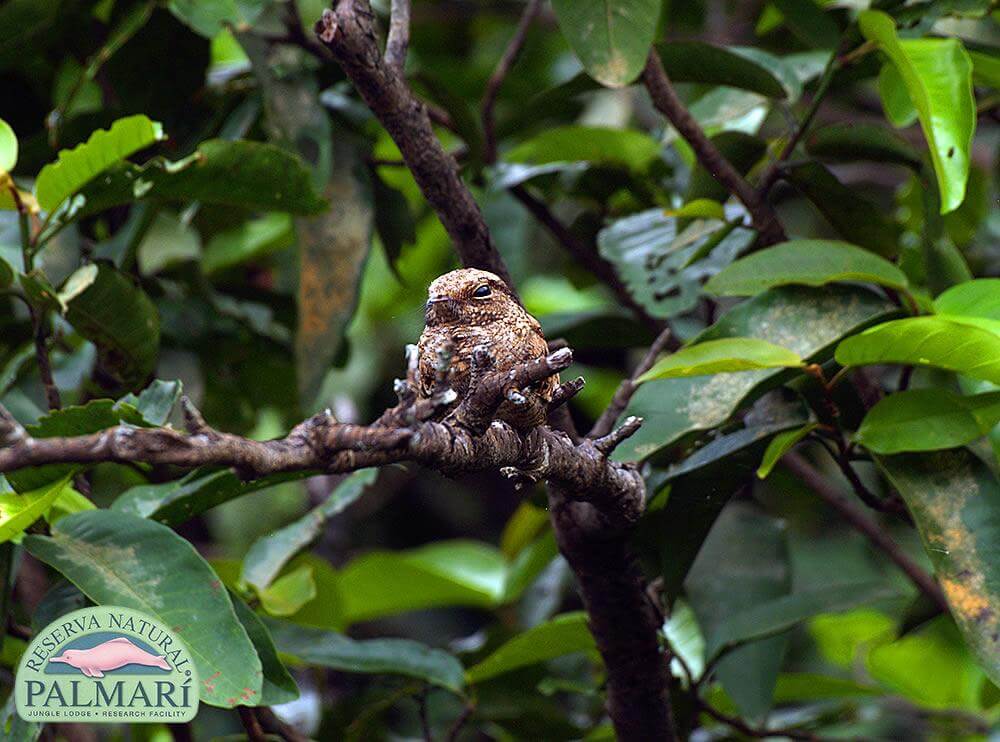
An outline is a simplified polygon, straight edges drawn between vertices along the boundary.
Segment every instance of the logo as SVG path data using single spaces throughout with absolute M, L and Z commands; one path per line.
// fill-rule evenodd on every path
M 32 640 L 21 659 L 15 682 L 17 714 L 26 721 L 86 722 L 93 723 L 151 722 L 184 722 L 195 718 L 198 705 L 198 677 L 191 654 L 175 632 L 156 619 L 135 610 L 113 606 L 96 606 L 68 613 L 48 626 Z

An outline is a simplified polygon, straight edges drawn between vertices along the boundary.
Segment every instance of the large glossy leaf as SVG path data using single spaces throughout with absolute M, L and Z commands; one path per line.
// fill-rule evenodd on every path
M 803 360 L 794 352 L 769 342 L 754 338 L 725 338 L 690 345 L 660 359 L 645 373 L 637 381 L 642 382 L 658 379 L 709 375 L 724 372 L 734 372 L 776 368 L 799 367 Z
M 919 151 L 890 129 L 874 124 L 853 121 L 849 123 L 832 124 L 815 130 L 806 137 L 805 146 L 808 153 L 821 158 L 826 158 L 841 162 L 848 161 L 859 161 L 883 162 L 905 165 L 914 169 L 919 169 L 922 161 Z
M 563 126 L 548 129 L 513 148 L 504 157 L 507 162 L 540 165 L 555 163 L 587 162 L 620 167 L 639 172 L 643 172 L 660 157 L 661 146 L 645 133 L 634 130 L 586 126 Z
M 460 693 L 465 683 L 462 665 L 453 655 L 408 639 L 374 639 L 359 641 L 335 632 L 302 626 L 265 618 L 264 623 L 271 635 L 278 650 L 305 663 L 347 672 L 371 674 L 394 674 L 415 678 Z
M 214 235 L 205 247 L 201 263 L 203 271 L 209 275 L 220 272 L 241 264 L 259 259 L 274 252 L 291 246 L 294 242 L 295 236 L 291 217 L 287 213 L 274 212 L 256 219 L 252 219 L 232 229 Z
M 934 310 L 937 314 L 967 317 L 976 317 L 993 320 L 1000 320 L 1000 278 L 980 278 L 951 287 L 934 299 Z
M 217 576 L 190 544 L 167 527 L 142 518 L 106 510 L 93 510 L 61 518 L 52 528 L 52 536 L 26 536 L 24 544 L 33 555 L 58 570 L 98 604 L 119 605 L 146 612 L 175 629 L 193 654 L 201 680 L 200 695 L 204 703 L 229 708 L 241 704 L 248 693 L 259 694 L 262 686 L 262 665 Z
M 661 6 L 657 0 L 553 0 L 553 7 L 564 35 L 577 56 L 594 79 L 610 87 L 621 87 L 633 81 L 642 71 L 654 37 Z
M 596 650 L 596 645 L 588 627 L 586 615 L 583 611 L 559 615 L 510 639 L 481 661 L 466 671 L 467 683 L 475 684 L 527 666 L 539 663 L 568 654 Z
M 856 440 L 870 450 L 878 453 L 889 454 L 912 451 L 928 451 L 961 446 L 985 435 L 1000 421 L 1000 392 L 991 392 L 965 397 L 941 388 L 902 391 L 885 397 L 867 413 L 856 435 Z
M 167 4 L 171 12 L 200 35 L 211 38 L 230 27 L 241 30 L 253 23 L 268 3 L 264 0 L 170 0 Z
M 771 290 L 739 305 L 722 316 L 717 323 L 698 339 L 707 340 L 728 337 L 754 337 L 783 346 L 807 360 L 823 359 L 830 346 L 844 336 L 889 316 L 896 310 L 888 301 L 861 287 L 829 286 L 820 289 L 785 287 Z M 711 429 L 723 422 L 742 404 L 781 381 L 782 370 L 761 370 L 730 374 L 718 374 L 709 378 L 677 378 L 644 383 L 632 398 L 625 414 L 644 417 L 645 423 L 636 434 L 619 446 L 615 456 L 625 461 L 645 458 L 695 432 Z
M 76 214 L 81 217 L 118 205 L 144 199 L 174 201 L 198 201 L 264 211 L 282 211 L 305 214 L 320 212 L 328 206 L 314 188 L 309 170 L 300 158 L 275 145 L 249 141 L 209 140 L 201 143 L 193 155 L 175 163 L 157 157 L 142 166 L 124 164 L 114 167 L 83 189 L 84 204 Z
M 299 697 L 297 685 L 279 658 L 272 638 L 258 615 L 253 612 L 237 595 L 229 594 L 237 617 L 247 633 L 261 661 L 263 675 L 261 692 L 255 703 L 247 700 L 246 705 L 258 705 L 267 706 L 290 702 Z
M 178 480 L 158 484 L 138 485 L 127 490 L 111 505 L 114 510 L 155 520 L 174 527 L 193 517 L 218 505 L 241 496 L 287 482 L 305 478 L 310 472 L 286 473 L 272 475 L 248 482 L 242 482 L 231 469 L 214 470 L 204 468 L 193 471 Z
M 694 82 L 711 85 L 719 85 L 743 89 L 778 99 L 787 97 L 786 91 L 780 80 L 767 68 L 725 48 L 698 41 L 672 41 L 657 45 L 657 52 L 670 79 L 675 82 Z
M 678 234 L 678 218 L 666 215 L 661 209 L 652 209 L 617 220 L 598 233 L 598 248 L 600 255 L 613 264 L 633 297 L 653 316 L 666 318 L 687 310 L 696 305 L 701 282 L 727 265 L 752 242 L 755 233 L 743 228 L 730 230 L 717 220 L 697 220 Z
M 877 457 L 876 462 L 902 496 L 915 521 L 959 629 L 981 665 L 995 683 L 1000 683 L 1000 537 L 1000 484 L 991 470 L 968 450 L 962 448 L 939 452 Z
M 875 326 L 856 336 L 844 340 L 836 349 L 836 361 L 842 365 L 847 366 L 893 363 L 921 366 L 932 366 L 962 373 L 974 378 L 1000 384 L 1000 335 L 980 327 L 943 317 L 930 316 L 896 320 Z
M 92 273 L 92 281 L 70 298 L 66 299 L 66 318 L 78 333 L 96 345 L 102 370 L 112 379 L 126 389 L 132 389 L 144 382 L 154 368 L 159 350 L 160 326 L 157 310 L 145 292 L 130 279 L 109 264 L 101 262 Z M 91 265 L 80 269 L 78 274 L 96 268 Z M 68 286 L 74 279 L 75 274 L 66 281 Z
M 880 11 L 864 11 L 859 17 L 860 28 L 865 37 L 877 43 L 897 70 L 916 110 L 929 147 L 941 195 L 940 213 L 950 213 L 963 202 L 969 173 L 971 141 L 975 130 L 976 110 L 972 87 L 972 63 L 960 40 L 956 38 L 940 39 L 898 39 L 893 19 Z
M 0 118 L 0 174 L 12 171 L 17 162 L 18 156 L 18 140 L 13 130 L 6 121 Z
M 363 494 L 366 488 L 374 482 L 377 475 L 377 469 L 365 469 L 353 474 L 338 484 L 324 502 L 296 521 L 262 538 L 253 544 L 243 561 L 242 579 L 260 590 L 266 588 L 289 560 L 299 551 L 307 546 L 320 535 L 327 520 L 341 512 Z
M 713 656 L 726 620 L 731 615 L 787 594 L 792 587 L 784 523 L 763 514 L 743 503 L 735 503 L 723 511 L 705 542 L 685 581 L 686 592 L 704 633 L 709 656 Z M 718 663 L 716 673 L 723 686 L 743 713 L 751 718 L 758 718 L 769 709 L 786 641 L 786 637 L 774 637 L 739 648 Z
M 813 162 L 790 166 L 784 174 L 792 184 L 807 197 L 843 238 L 885 257 L 893 257 L 899 250 L 900 228 L 893 219 L 874 203 L 859 195 L 855 189 L 841 183 L 823 164 Z
M 37 489 L 20 494 L 8 493 L 0 494 L 0 543 L 6 542 L 19 535 L 46 512 L 63 492 L 71 478 L 68 476 Z
M 865 582 L 829 586 L 791 593 L 770 601 L 764 602 L 724 617 L 707 650 L 707 656 L 710 658 L 748 641 L 784 632 L 801 622 L 818 615 L 850 610 L 858 606 L 900 596 L 898 592 L 884 582 Z
M 94 132 L 87 141 L 70 150 L 61 151 L 56 162 L 45 166 L 39 173 L 35 186 L 35 195 L 40 206 L 47 211 L 53 211 L 67 198 L 75 193 L 102 172 L 134 153 L 163 138 L 162 126 L 141 114 L 117 120 L 108 130 L 100 129 Z
M 802 239 L 789 241 L 755 253 L 735 262 L 708 281 L 704 290 L 717 295 L 752 295 L 773 287 L 789 284 L 818 286 L 834 282 L 850 281 L 873 283 L 896 289 L 906 289 L 907 281 L 905 274 L 892 264 L 868 251 L 848 243 L 829 240 Z
M 435 542 L 420 548 L 404 552 L 374 552 L 352 561 L 339 573 L 338 584 L 344 604 L 343 611 L 349 623 L 437 605 L 462 605 L 491 607 L 499 603 L 505 595 L 506 563 L 499 551 L 484 544 L 468 541 Z

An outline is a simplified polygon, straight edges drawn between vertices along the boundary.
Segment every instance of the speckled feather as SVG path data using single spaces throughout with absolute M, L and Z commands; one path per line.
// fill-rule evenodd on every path
M 515 364 L 543 357 L 549 351 L 540 324 L 515 299 L 504 282 L 493 273 L 476 269 L 461 269 L 439 276 L 429 287 L 424 329 L 418 344 L 417 386 L 420 396 L 427 398 L 434 392 L 436 371 L 440 350 L 449 344 L 453 345 L 448 384 L 458 395 L 456 405 L 469 393 L 472 372 L 472 354 L 477 345 L 489 349 L 496 370 L 507 370 Z M 496 417 L 522 429 L 545 423 L 546 407 L 560 381 L 557 374 L 524 391 L 527 404 L 502 403 Z

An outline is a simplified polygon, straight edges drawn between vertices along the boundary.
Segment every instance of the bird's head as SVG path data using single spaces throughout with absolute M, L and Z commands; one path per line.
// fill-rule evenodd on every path
M 481 325 L 516 316 L 524 311 L 504 281 L 493 273 L 477 269 L 467 268 L 452 271 L 437 278 L 429 286 L 425 314 L 425 324 L 429 327 L 452 325 Z

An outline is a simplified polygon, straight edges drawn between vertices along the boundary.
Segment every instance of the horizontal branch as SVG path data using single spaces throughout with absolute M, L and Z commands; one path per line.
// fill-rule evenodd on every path
M 522 433 L 492 416 L 508 393 L 565 369 L 573 360 L 570 349 L 561 349 L 544 358 L 500 371 L 486 373 L 472 392 L 443 421 L 427 419 L 454 400 L 454 394 L 445 388 L 434 398 L 417 400 L 405 393 L 406 402 L 386 412 L 376 423 L 368 426 L 338 423 L 329 412 L 318 414 L 297 425 L 286 437 L 268 441 L 256 441 L 211 429 L 192 408 L 187 411 L 187 433 L 170 428 L 143 428 L 121 425 L 93 434 L 69 437 L 34 438 L 0 407 L 0 473 L 43 464 L 67 463 L 90 464 L 104 462 L 174 465 L 184 467 L 212 466 L 233 467 L 244 480 L 280 472 L 303 471 L 342 473 L 365 467 L 412 460 L 448 474 L 487 470 L 504 470 L 508 474 L 556 483 L 596 506 L 609 526 L 624 527 L 638 520 L 644 501 L 644 484 L 634 467 L 610 461 L 601 447 L 588 440 L 576 445 L 565 435 L 544 426 Z

